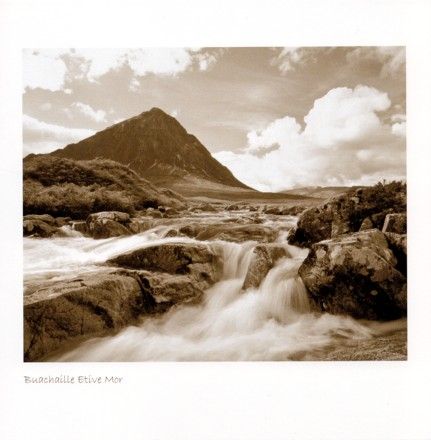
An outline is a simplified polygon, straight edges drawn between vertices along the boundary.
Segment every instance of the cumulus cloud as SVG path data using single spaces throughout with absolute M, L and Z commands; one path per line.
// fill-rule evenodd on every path
M 279 70 L 283 73 L 294 70 L 298 65 L 305 64 L 306 60 L 310 57 L 310 53 L 306 48 L 294 47 L 285 47 L 280 50 L 279 54 L 271 59 L 271 64 L 277 66 Z
M 330 90 L 326 95 L 316 100 L 304 119 L 305 125 L 303 129 L 295 119 L 289 116 L 272 121 L 264 130 L 248 132 L 248 146 L 241 152 L 222 151 L 214 154 L 215 158 L 230 168 L 235 175 L 246 184 L 263 191 L 277 191 L 298 186 L 370 184 L 384 177 L 388 179 L 401 178 L 405 175 L 405 139 L 394 134 L 393 126 L 383 124 L 377 114 L 388 109 L 391 103 L 387 95 L 374 88 L 363 86 L 358 86 L 353 89 L 342 87 Z
M 359 47 L 347 52 L 346 59 L 350 64 L 355 65 L 365 61 L 373 61 L 381 63 L 382 67 L 380 73 L 381 77 L 391 77 L 401 73 L 405 68 L 406 56 L 405 47 L 391 46 L 381 46 L 377 47 Z
M 86 129 L 70 128 L 54 124 L 50 124 L 27 115 L 23 115 L 23 129 L 24 155 L 31 153 L 47 153 L 64 146 L 70 143 L 74 143 L 94 134 L 93 130 Z
M 127 65 L 137 77 L 150 74 L 174 76 L 180 73 L 194 68 L 204 71 L 208 70 L 218 59 L 223 51 L 183 48 L 147 48 L 143 49 L 88 49 L 24 50 L 24 88 L 41 88 L 53 91 L 63 90 L 66 94 L 70 89 L 64 89 L 66 80 L 86 78 L 90 81 L 97 81 L 103 75 Z M 129 86 L 132 91 L 137 90 L 138 85 L 136 81 Z
M 75 102 L 71 104 L 70 108 L 65 109 L 66 114 L 71 118 L 75 117 L 74 116 L 75 112 L 83 115 L 87 118 L 98 123 L 106 121 L 106 112 L 103 110 L 97 110 L 93 109 L 90 105 L 79 102 Z

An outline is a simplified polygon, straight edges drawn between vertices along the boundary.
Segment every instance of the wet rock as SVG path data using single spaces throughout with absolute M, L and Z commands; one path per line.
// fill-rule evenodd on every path
M 275 244 L 259 244 L 254 249 L 252 259 L 249 265 L 245 279 L 242 287 L 243 289 L 254 288 L 258 288 L 261 283 L 271 269 L 279 259 L 284 257 L 289 256 L 287 249 L 284 246 Z
M 86 222 L 88 234 L 94 238 L 97 239 L 107 238 L 131 234 L 130 230 L 126 226 L 130 221 L 130 215 L 127 213 L 115 211 L 109 211 L 105 212 L 101 212 L 88 215 Z
M 359 231 L 363 231 L 371 229 L 375 228 L 374 227 L 373 223 L 369 217 L 368 217 L 364 219 L 360 227 Z
M 289 243 L 300 246 L 308 247 L 313 243 L 330 238 L 332 230 L 332 219 L 333 217 L 331 209 L 326 205 L 320 208 L 315 207 L 305 210 L 301 215 L 298 221 L 297 227 L 293 229 L 289 232 L 288 239 Z
M 276 206 L 272 206 L 267 208 L 266 208 L 264 212 L 267 214 L 278 215 L 282 214 L 281 213 L 280 207 Z
M 203 281 L 212 284 L 220 279 L 222 268 L 222 261 L 215 251 L 211 249 L 208 245 L 191 243 L 166 243 L 164 244 L 147 247 L 118 256 L 108 261 L 108 264 L 112 264 L 117 266 L 134 269 L 141 269 L 156 272 L 165 272 L 170 274 L 183 275 L 192 275 L 196 281 Z
M 406 277 L 396 268 L 397 262 L 393 253 L 389 248 L 384 234 L 376 229 L 372 229 L 322 241 L 313 245 L 309 254 L 299 269 L 299 273 L 309 292 L 310 297 L 321 310 L 336 314 L 347 314 L 357 318 L 376 319 L 380 320 L 395 319 L 405 315 L 407 306 Z
M 165 211 L 165 216 L 172 217 L 177 216 L 179 215 L 179 211 L 176 209 L 171 207 L 167 207 Z
M 84 235 L 88 234 L 87 223 L 84 221 L 78 221 L 72 223 L 72 229 L 77 231 Z
M 24 358 L 27 362 L 41 359 L 55 350 L 74 340 L 101 334 L 118 329 L 133 322 L 146 308 L 146 299 L 142 292 L 139 279 L 129 276 L 105 273 L 85 275 L 72 280 L 47 284 L 34 288 L 24 296 Z
M 175 275 L 159 272 L 137 271 L 135 272 L 139 277 L 144 290 L 151 296 L 153 302 L 152 309 L 152 313 L 163 313 L 173 306 L 184 304 L 197 303 L 202 299 L 205 290 L 212 284 L 205 280 L 197 281 L 193 276 L 187 275 Z
M 71 222 L 71 218 L 69 217 L 56 217 L 55 220 L 55 224 L 57 227 L 61 227 L 67 225 Z
M 220 240 L 236 242 L 252 241 L 267 242 L 271 242 L 275 240 L 277 236 L 277 231 L 273 228 L 259 224 L 232 224 L 228 223 L 226 224 L 222 224 L 207 226 L 200 231 L 195 237 L 199 240 Z
M 61 231 L 57 227 L 39 219 L 33 218 L 35 219 L 26 219 L 24 216 L 23 227 L 23 236 L 29 236 L 45 238 L 54 236 L 55 235 L 61 235 Z
M 406 214 L 402 213 L 394 213 L 386 215 L 384 223 L 382 230 L 384 232 L 402 234 L 407 234 L 407 218 Z
M 134 234 L 140 233 L 152 228 L 155 224 L 154 220 L 151 219 L 146 217 L 141 217 L 137 218 L 132 218 L 128 224 L 127 223 L 127 228 Z

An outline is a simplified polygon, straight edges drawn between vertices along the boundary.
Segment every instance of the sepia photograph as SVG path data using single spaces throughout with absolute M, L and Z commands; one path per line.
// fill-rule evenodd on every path
M 29 362 L 255 361 L 407 361 L 407 291 L 406 54 L 405 46 L 347 46 L 249 47 L 105 48 L 27 48 L 22 50 L 23 162 L 23 360 Z

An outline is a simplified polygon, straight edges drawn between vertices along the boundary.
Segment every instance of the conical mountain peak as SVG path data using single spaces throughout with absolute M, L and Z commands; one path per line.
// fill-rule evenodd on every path
M 200 179 L 224 185 L 242 188 L 248 188 L 235 178 L 229 170 L 212 157 L 210 153 L 200 142 L 196 137 L 188 133 L 185 129 L 176 119 L 159 108 L 154 107 L 149 110 L 105 129 L 86 139 L 51 153 L 53 155 L 79 160 L 86 160 L 101 157 L 107 158 L 127 165 L 143 177 L 157 183 L 162 183 L 166 186 L 172 186 L 180 180 Z

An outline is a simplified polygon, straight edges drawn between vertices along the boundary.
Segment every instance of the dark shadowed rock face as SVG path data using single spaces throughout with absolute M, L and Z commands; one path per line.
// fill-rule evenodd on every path
M 104 332 L 116 330 L 134 321 L 139 314 L 146 309 L 146 300 L 140 285 L 139 278 L 116 274 L 104 274 L 85 275 L 72 280 L 46 284 L 33 289 L 24 296 L 24 358 L 28 361 L 40 359 L 67 343 L 76 339 L 104 333 Z
M 400 234 L 407 234 L 407 218 L 406 214 L 402 213 L 395 213 L 386 215 L 385 220 L 382 231 L 384 232 Z
M 273 244 L 259 244 L 254 249 L 252 259 L 249 265 L 248 269 L 242 288 L 245 289 L 258 287 L 271 269 L 280 258 L 290 256 L 284 246 Z
M 297 226 L 289 232 L 288 239 L 289 243 L 300 246 L 308 247 L 312 243 L 320 241 L 331 237 L 333 213 L 329 206 L 326 205 L 322 207 L 316 207 L 307 209 L 300 215 Z
M 356 318 L 377 319 L 385 320 L 398 318 L 406 314 L 407 301 L 406 280 L 405 276 L 396 269 L 397 261 L 389 247 L 385 236 L 381 231 L 374 229 L 325 240 L 313 245 L 309 254 L 299 269 L 299 273 L 309 292 L 311 298 L 322 311 L 338 314 L 347 314 Z
M 207 281 L 210 283 L 217 281 L 221 275 L 222 265 L 221 258 L 208 246 L 204 244 L 192 243 L 170 243 L 147 247 L 110 259 L 107 263 L 126 268 L 169 273 L 167 274 L 186 275 L 191 275 L 196 281 Z

